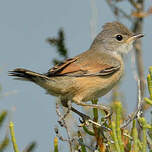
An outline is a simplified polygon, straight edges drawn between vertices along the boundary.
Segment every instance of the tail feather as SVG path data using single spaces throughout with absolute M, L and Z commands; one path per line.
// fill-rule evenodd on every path
M 9 76 L 13 76 L 18 78 L 17 79 L 26 80 L 33 81 L 31 82 L 36 82 L 38 78 L 39 79 L 46 79 L 44 80 L 48 79 L 48 77 L 42 74 L 37 73 L 26 69 L 20 68 L 16 68 L 18 69 L 15 69 L 11 71 L 9 71 Z

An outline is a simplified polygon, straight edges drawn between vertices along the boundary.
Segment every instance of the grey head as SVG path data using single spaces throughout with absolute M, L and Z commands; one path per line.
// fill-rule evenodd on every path
M 129 52 L 131 50 L 133 42 L 138 39 L 144 36 L 143 34 L 135 34 L 132 32 L 126 27 L 122 24 L 118 22 L 114 21 L 116 22 L 107 23 L 103 26 L 103 30 L 97 35 L 91 46 L 91 49 L 102 51 L 108 51 L 121 54 L 122 55 Z

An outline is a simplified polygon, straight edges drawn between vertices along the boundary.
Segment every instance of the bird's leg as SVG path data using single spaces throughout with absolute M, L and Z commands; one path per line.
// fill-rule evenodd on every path
M 110 108 L 103 105 L 91 104 L 87 104 L 83 102 L 82 102 L 79 100 L 74 100 L 75 103 L 79 105 L 88 107 L 93 108 L 99 109 L 104 111 L 106 114 L 104 118 L 106 119 L 110 117 L 112 114 L 112 112 Z
M 78 115 L 84 120 L 80 122 L 83 124 L 79 126 L 83 126 L 84 124 L 88 124 L 88 122 L 93 124 L 99 127 L 101 127 L 101 125 L 94 121 L 88 116 L 83 113 L 82 113 L 71 106 L 70 109 L 72 111 Z M 67 101 L 63 100 L 61 100 L 61 102 L 64 107 L 68 107 Z M 64 117 L 66 114 L 62 117 L 66 118 Z M 61 120 L 61 119 L 60 118 L 60 120 Z
M 82 117 L 83 120 L 87 120 L 91 119 L 91 118 L 83 113 L 82 113 L 74 108 L 72 107 L 71 106 L 71 111 L 72 111 L 81 117 Z
M 82 126 L 89 123 L 88 122 L 88 121 L 92 121 L 91 118 L 83 113 L 82 113 L 74 108 L 72 107 L 71 106 L 71 111 L 72 111 L 78 115 L 83 119 L 81 121 L 80 119 L 81 125 L 79 126 Z
M 82 113 L 74 108 L 72 107 L 71 106 L 71 111 L 72 111 L 78 115 L 84 120 L 82 121 L 80 120 L 81 123 L 80 127 L 81 127 L 86 124 L 88 125 L 88 123 L 91 123 L 99 127 L 101 127 L 103 126 L 98 123 L 92 120 L 89 116 L 84 114 L 85 113 Z
M 68 108 L 68 111 L 67 110 L 66 115 L 65 113 L 63 117 L 65 118 L 68 112 L 69 113 L 70 111 L 70 110 L 77 114 L 81 117 L 82 117 L 83 121 L 84 120 L 90 119 L 90 117 L 80 112 L 74 108 L 72 107 L 71 102 L 68 101 L 67 103 L 67 99 L 65 102 L 65 100 L 61 100 L 62 105 L 67 108 Z M 69 103 L 70 103 L 71 104 L 69 104 Z M 70 105 L 70 108 L 69 106 Z

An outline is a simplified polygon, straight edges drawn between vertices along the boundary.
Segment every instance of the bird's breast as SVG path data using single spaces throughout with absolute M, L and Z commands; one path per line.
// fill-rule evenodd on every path
M 112 75 L 104 76 L 98 76 L 88 77 L 84 77 L 76 78 L 75 83 L 75 88 L 77 88 L 76 96 L 84 102 L 97 98 L 98 98 L 105 95 L 106 94 L 118 83 L 121 78 L 123 74 L 123 70 L 124 70 L 123 64 L 122 64 L 119 70 L 113 74 Z

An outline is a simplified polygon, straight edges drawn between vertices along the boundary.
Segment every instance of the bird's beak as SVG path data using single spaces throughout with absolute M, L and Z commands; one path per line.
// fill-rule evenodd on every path
M 136 34 L 134 35 L 127 40 L 127 44 L 128 43 L 132 42 L 142 37 L 144 37 L 144 34 Z

